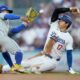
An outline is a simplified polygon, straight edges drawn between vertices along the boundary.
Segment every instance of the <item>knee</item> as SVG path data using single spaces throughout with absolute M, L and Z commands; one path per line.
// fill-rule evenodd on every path
M 20 54 L 24 53 L 20 50 L 16 50 L 10 53 L 12 53 L 14 55 L 18 53 L 22 53 Z

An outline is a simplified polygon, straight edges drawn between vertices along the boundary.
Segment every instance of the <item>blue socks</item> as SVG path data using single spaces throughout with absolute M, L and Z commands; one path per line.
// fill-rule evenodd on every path
M 15 56 L 16 64 L 21 64 L 21 63 L 23 56 L 22 52 L 16 52 Z
M 9 65 L 11 68 L 13 65 L 13 64 L 10 56 L 8 52 L 2 52 L 2 55 L 6 61 Z
M 13 63 L 10 56 L 8 52 L 2 52 L 2 55 L 6 61 L 9 65 L 11 68 L 13 65 Z M 16 64 L 21 64 L 21 63 L 23 56 L 22 52 L 16 52 L 15 56 Z
M 70 69 L 72 66 L 72 50 L 67 50 L 67 62 L 69 70 L 70 70 Z

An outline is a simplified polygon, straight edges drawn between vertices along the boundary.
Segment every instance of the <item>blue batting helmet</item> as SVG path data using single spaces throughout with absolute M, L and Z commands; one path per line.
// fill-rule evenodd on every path
M 59 16 L 59 18 L 57 19 L 62 20 L 69 24 L 69 26 L 72 24 L 72 20 L 70 16 L 66 15 L 61 15 L 63 16 Z
M 1 5 L 0 8 L 0 13 L 3 11 L 9 11 L 7 12 L 12 13 L 14 11 L 10 9 L 6 6 L 5 5 Z

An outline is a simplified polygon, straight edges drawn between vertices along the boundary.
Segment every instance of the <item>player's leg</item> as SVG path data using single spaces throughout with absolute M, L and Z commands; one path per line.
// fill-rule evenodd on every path
M 5 60 L 9 65 L 11 68 L 13 65 L 13 63 L 11 59 L 10 54 L 6 51 L 1 53 L 3 54 L 2 55 Z
M 21 64 L 22 58 L 23 57 L 22 52 L 21 52 L 19 47 L 15 41 L 10 38 L 6 35 L 4 36 L 5 35 L 0 35 L 0 45 L 6 49 L 9 53 L 15 54 L 16 63 L 19 65 L 15 65 L 18 67 L 16 68 L 20 68 L 20 65 L 18 64 Z M 12 68 L 12 70 L 13 70 L 13 69 Z
M 58 62 L 55 60 L 45 56 L 45 55 L 38 57 L 37 57 L 30 60 L 22 61 L 22 66 L 23 66 L 27 69 L 25 70 L 30 69 L 30 71 L 34 72 L 39 71 L 40 72 L 50 70 L 55 68 Z
M 8 37 L 5 38 L 7 38 L 6 41 L 5 45 L 4 45 L 6 49 L 9 53 L 11 53 L 15 55 L 16 65 L 15 63 L 11 69 L 11 71 L 15 71 L 13 70 L 19 71 L 23 71 L 24 69 L 21 65 L 22 60 L 23 56 L 23 55 L 17 43 L 12 39 Z
M 0 31 L 0 42 L 2 53 L 3 58 L 4 58 L 11 68 L 13 65 L 13 63 L 9 54 L 3 47 L 5 47 L 4 44 L 5 44 L 6 36 L 3 32 Z
M 6 50 L 10 53 L 15 54 L 15 59 L 17 64 L 21 64 L 21 63 L 23 56 L 23 55 L 18 45 L 15 41 L 8 37 L 6 37 L 5 43 L 4 47 L 5 45 Z
M 51 61 L 53 60 L 45 60 L 43 64 L 39 66 L 38 71 L 42 72 L 49 71 L 50 69 L 50 71 L 56 68 L 57 62 L 56 60 Z
M 40 57 L 36 57 L 36 58 L 24 60 L 22 61 L 21 65 L 26 68 L 30 67 L 31 65 L 36 63 L 40 62 Z
M 41 57 L 39 61 L 35 64 L 32 64 L 31 68 L 32 66 L 32 72 L 36 72 L 37 71 L 42 72 L 50 70 L 55 69 L 58 63 L 55 59 L 52 59 L 48 57 L 42 56 L 44 57 Z M 42 62 L 41 63 L 41 61 L 42 61 Z

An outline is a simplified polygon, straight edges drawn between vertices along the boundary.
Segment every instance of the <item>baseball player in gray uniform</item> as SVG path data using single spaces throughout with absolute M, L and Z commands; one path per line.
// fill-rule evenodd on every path
M 17 15 L 13 14 L 13 10 L 9 9 L 7 6 L 3 5 L 1 5 L 0 8 L 0 45 L 2 48 L 2 52 L 3 56 L 7 62 L 10 66 L 12 71 L 17 70 L 22 67 L 20 66 L 23 56 L 22 51 L 21 51 L 19 46 L 18 45 L 13 39 L 8 36 L 8 33 L 10 30 L 9 20 L 15 20 L 19 19 L 25 22 L 29 22 L 28 21 L 26 17 L 21 17 Z M 10 54 L 9 56 L 8 53 L 14 54 L 15 56 L 16 63 L 14 66 L 10 58 Z M 23 23 L 21 26 L 24 27 Z

